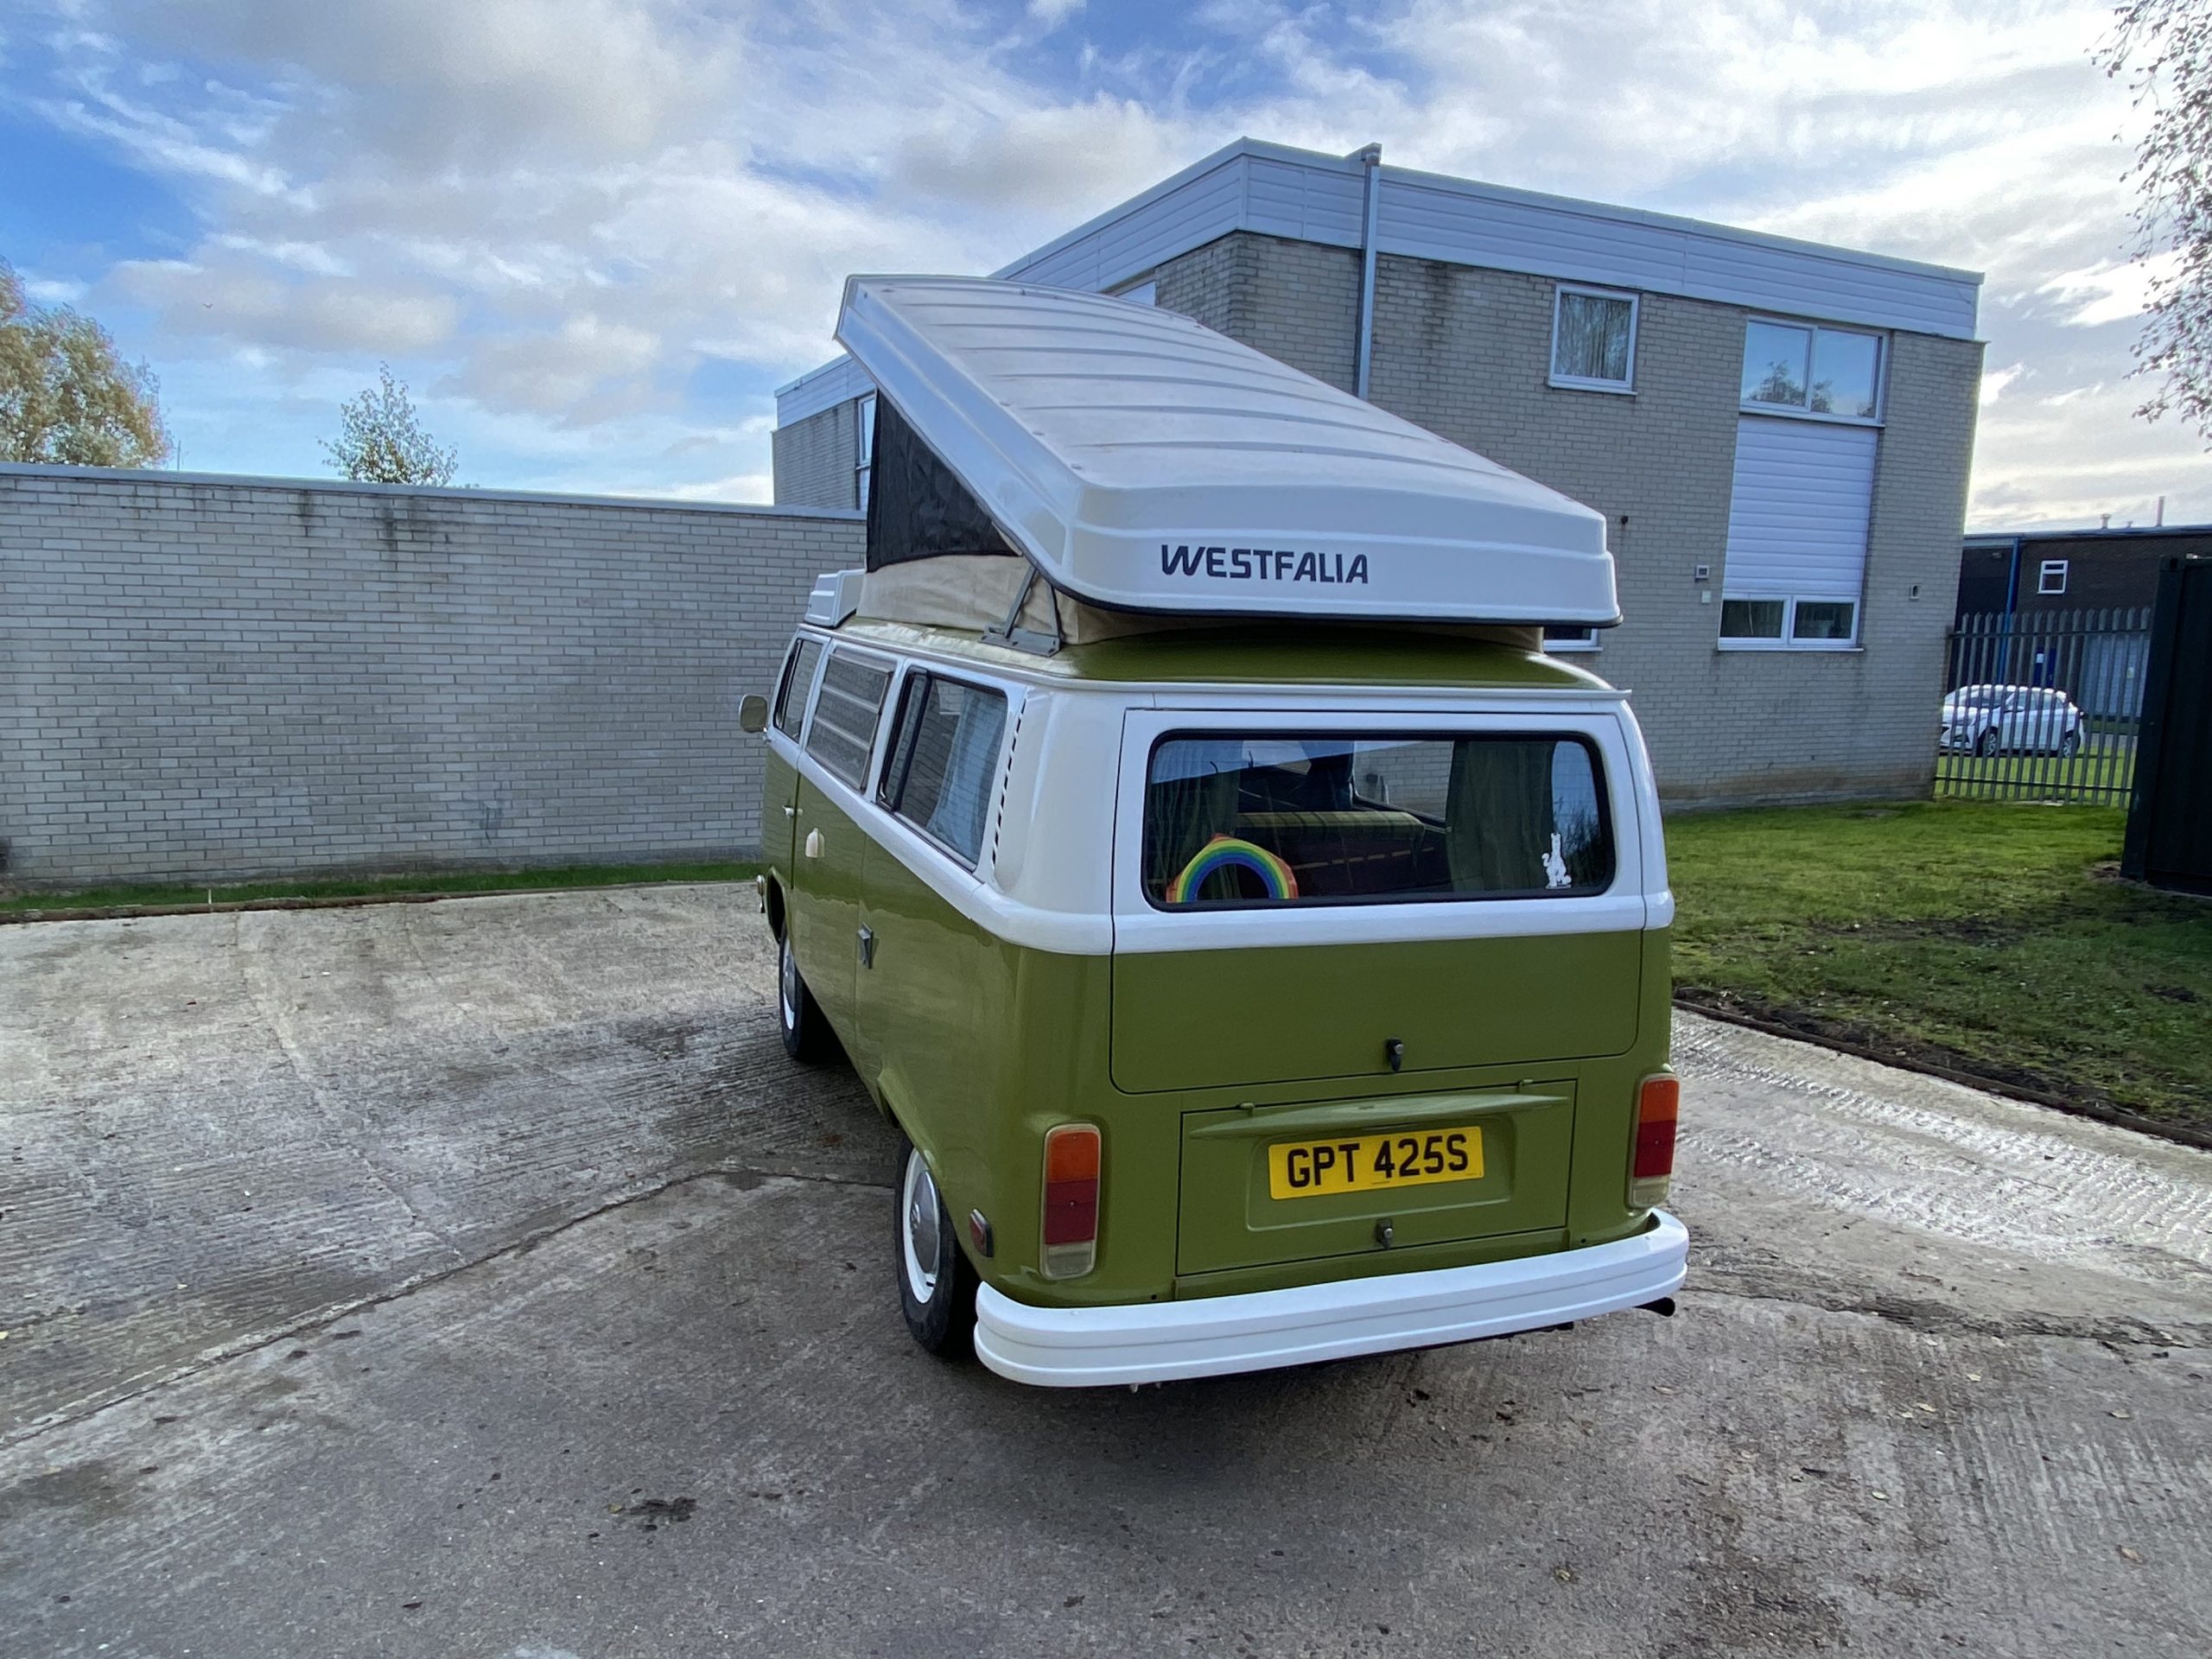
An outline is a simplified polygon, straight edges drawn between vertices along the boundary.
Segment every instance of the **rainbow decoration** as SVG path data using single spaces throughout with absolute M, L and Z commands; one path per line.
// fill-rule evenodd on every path
M 1281 857 L 1247 840 L 1217 833 L 1198 852 L 1166 887 L 1165 898 L 1168 904 L 1192 903 L 1205 881 L 1217 871 L 1239 867 L 1258 875 L 1268 898 L 1279 901 L 1297 899 L 1300 891 L 1294 873 Z

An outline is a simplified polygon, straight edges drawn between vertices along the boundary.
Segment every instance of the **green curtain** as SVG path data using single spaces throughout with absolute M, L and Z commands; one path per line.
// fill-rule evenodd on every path
M 1460 893 L 1541 890 L 1548 886 L 1543 858 L 1553 830 L 1552 768 L 1554 744 L 1549 741 L 1461 739 L 1455 746 L 1447 794 L 1448 857 L 1454 888 Z
M 1187 778 L 1152 781 L 1148 785 L 1145 819 L 1144 869 L 1146 883 L 1155 899 L 1215 835 L 1234 833 L 1242 779 L 1240 771 L 1226 770 Z

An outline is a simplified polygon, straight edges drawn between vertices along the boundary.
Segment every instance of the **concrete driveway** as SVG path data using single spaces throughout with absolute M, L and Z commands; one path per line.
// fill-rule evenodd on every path
M 1135 1393 L 1043 1394 L 911 1348 L 890 1298 L 889 1138 L 849 1075 L 790 1067 L 774 1039 L 766 935 L 746 890 L 700 887 L 0 929 L 0 1651 L 29 1655 L 1243 1654 L 2175 1653 L 2212 1651 L 2212 1157 L 1684 1015 L 1676 1046 L 1688 1083 L 1679 1206 L 1698 1241 L 1680 1317 L 1617 1316 L 1569 1332 Z

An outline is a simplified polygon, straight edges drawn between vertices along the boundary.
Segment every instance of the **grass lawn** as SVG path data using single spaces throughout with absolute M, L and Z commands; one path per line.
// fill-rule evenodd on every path
M 1936 794 L 1984 798 L 2035 798 L 2045 794 L 2106 801 L 2123 807 L 2133 780 L 2136 747 L 2133 737 L 2093 735 L 2087 747 L 2073 757 L 2009 753 L 1986 757 L 1963 752 L 1939 752 L 1936 767 Z M 2109 791 L 2101 796 L 2089 791 Z
M 2100 1102 L 2155 1119 L 2212 1128 L 2212 902 L 2152 893 L 2113 880 L 2126 816 L 2119 808 L 1948 801 L 1898 805 L 1777 809 L 1671 817 L 1666 828 L 1678 911 L 1674 948 L 1678 990 L 1688 1002 L 1732 1008 L 1802 1031 L 2086 1103 Z
M 592 866 L 497 872 L 461 872 L 320 880 L 277 879 L 226 885 L 172 884 L 108 887 L 63 892 L 22 893 L 0 897 L 0 912 L 144 906 L 173 906 L 276 899 L 332 899 L 422 893 L 461 894 L 533 889 L 589 887 L 637 883 L 749 880 L 762 867 L 752 862 L 709 861 L 631 866 Z

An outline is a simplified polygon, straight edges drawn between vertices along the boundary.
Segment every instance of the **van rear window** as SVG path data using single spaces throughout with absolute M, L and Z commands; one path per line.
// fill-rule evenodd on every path
M 1149 765 L 1144 817 L 1143 880 L 1147 899 L 1163 908 L 1187 908 L 1575 896 L 1604 892 L 1613 880 L 1614 853 L 1599 755 L 1586 738 L 1559 734 L 1413 735 L 1213 732 L 1171 734 L 1155 745 Z

